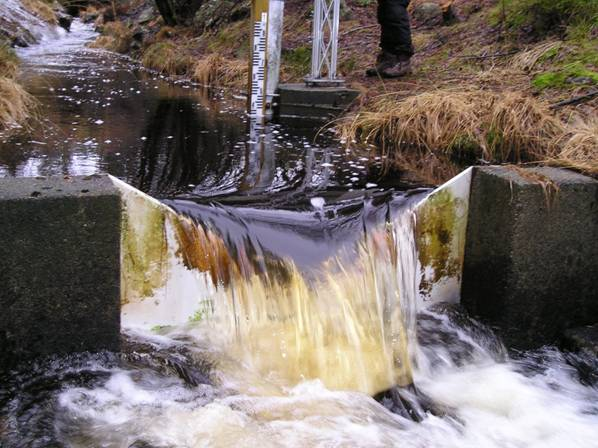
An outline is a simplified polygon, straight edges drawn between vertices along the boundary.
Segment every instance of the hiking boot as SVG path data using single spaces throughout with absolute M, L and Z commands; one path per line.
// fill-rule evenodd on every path
M 380 71 L 380 75 L 384 78 L 397 78 L 405 76 L 411 74 L 412 72 L 411 62 L 409 58 L 398 58 L 397 62 L 391 66 L 386 67 Z
M 378 56 L 376 63 L 376 67 L 367 69 L 365 74 L 370 77 L 381 76 L 381 74 L 384 70 L 393 66 L 397 64 L 398 60 L 397 56 L 389 52 L 385 51 L 381 51 Z

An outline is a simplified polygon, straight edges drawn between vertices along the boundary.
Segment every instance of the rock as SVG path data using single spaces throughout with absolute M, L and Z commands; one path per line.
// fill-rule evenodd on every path
M 138 43 L 142 42 L 144 39 L 145 32 L 144 32 L 143 28 L 138 26 L 134 28 L 131 32 L 131 36 L 134 41 Z
M 166 24 L 170 26 L 181 25 L 190 25 L 193 21 L 193 19 L 198 11 L 204 3 L 204 0 L 156 0 L 156 4 Z M 217 7 L 223 7 L 230 2 L 224 1 L 226 2 L 215 2 Z
M 196 29 L 201 32 L 215 27 L 221 24 L 237 21 L 250 16 L 250 2 L 246 0 L 241 1 L 223 0 L 224 1 L 209 0 L 204 3 L 195 15 L 193 22 Z
M 143 9 L 143 10 L 139 15 L 137 18 L 136 22 L 140 24 L 142 24 L 146 23 L 150 21 L 156 16 L 156 12 L 152 5 L 147 7 L 147 8 Z
M 567 346 L 575 350 L 588 353 L 594 356 L 598 356 L 598 324 L 595 325 L 580 327 L 565 331 L 564 335 L 565 341 Z
M 446 0 L 442 6 L 446 8 L 446 12 L 453 16 L 457 21 L 466 21 L 471 15 L 476 13 L 486 7 L 492 6 L 496 3 L 495 0 L 481 0 L 477 1 L 467 0 Z
M 86 12 L 83 14 L 81 14 L 81 18 L 84 23 L 89 23 L 94 22 L 98 19 L 99 15 L 99 12 L 95 11 L 91 12 Z
M 582 76 L 576 76 L 578 77 L 573 77 L 567 78 L 566 82 L 570 84 L 583 85 L 590 85 L 595 84 L 595 82 L 593 78 Z
M 72 16 L 62 12 L 57 12 L 56 14 L 58 22 L 58 25 L 67 31 L 70 31 L 71 25 L 73 20 Z
M 11 44 L 14 47 L 20 47 L 24 48 L 34 44 L 37 42 L 35 38 L 29 31 L 25 30 L 19 30 L 16 35 L 13 36 Z
M 444 22 L 444 15 L 442 7 L 438 3 L 430 2 L 425 2 L 423 3 L 415 4 L 412 11 L 412 17 L 415 23 L 419 27 L 433 27 L 442 25 Z

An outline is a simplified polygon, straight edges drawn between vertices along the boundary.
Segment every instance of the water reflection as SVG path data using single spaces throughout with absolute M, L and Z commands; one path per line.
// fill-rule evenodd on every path
M 224 150 L 244 136 L 238 119 L 232 116 L 216 118 L 209 110 L 198 106 L 189 98 L 160 98 L 145 127 L 143 144 L 139 156 L 138 176 L 133 183 L 140 189 L 155 195 L 170 195 L 189 190 L 199 184 L 205 189 L 226 190 L 227 177 L 238 170 L 239 161 L 237 157 L 230 157 Z
M 319 128 L 312 125 L 302 129 L 285 125 L 249 123 L 243 113 L 244 101 L 224 97 L 220 92 L 207 92 L 189 84 L 173 84 L 142 70 L 130 61 L 120 56 L 84 47 L 95 35 L 89 27 L 76 21 L 68 35 L 19 51 L 23 64 L 22 82 L 39 99 L 41 120 L 32 131 L 0 135 L 0 176 L 79 175 L 108 172 L 159 198 L 176 197 L 283 206 L 304 202 L 308 196 L 334 196 L 353 190 L 409 187 L 398 177 L 391 177 L 382 182 L 376 168 L 368 163 L 367 157 L 358 158 L 348 154 L 329 137 L 314 138 Z

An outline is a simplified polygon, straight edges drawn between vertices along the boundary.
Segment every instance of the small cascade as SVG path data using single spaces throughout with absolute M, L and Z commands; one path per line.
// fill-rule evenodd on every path
M 198 222 L 171 212 L 163 214 L 159 208 L 145 214 L 137 201 L 129 199 L 128 207 L 139 220 L 130 220 L 124 247 L 128 248 L 129 256 L 125 255 L 125 290 L 124 324 L 130 327 L 143 328 L 193 322 L 189 331 L 205 342 L 281 387 L 292 387 L 303 381 L 319 379 L 330 389 L 359 391 L 373 395 L 397 385 L 408 386 L 413 382 L 409 347 L 415 343 L 417 296 L 415 277 L 417 271 L 414 238 L 414 214 L 408 207 L 393 220 L 367 231 L 358 243 L 344 249 L 348 254 L 336 254 L 308 273 L 298 268 L 292 260 L 279 258 L 263 250 L 250 234 L 236 242 L 204 222 Z M 172 309 L 187 309 L 187 316 L 173 316 Z M 144 260 L 143 266 L 126 265 L 130 259 Z M 144 252 L 136 241 L 151 241 Z M 170 272 L 166 279 L 162 277 L 164 272 Z
M 58 26 L 49 24 L 30 12 L 25 8 L 20 0 L 3 0 L 0 3 L 0 32 L 4 31 L 18 38 L 17 46 L 26 46 L 57 38 L 66 33 L 66 31 Z
M 209 326 L 208 334 L 215 335 L 229 354 L 282 386 L 293 386 L 303 381 L 319 379 L 330 389 L 343 390 L 357 390 L 373 395 L 396 385 L 407 386 L 413 382 L 409 352 L 409 329 L 414 327 L 412 303 L 404 303 L 403 299 L 413 295 L 401 292 L 401 279 L 396 267 L 403 262 L 397 250 L 396 229 L 391 225 L 369 235 L 357 246 L 354 263 L 348 264 L 337 259 L 330 260 L 322 266 L 317 279 L 310 281 L 291 262 L 283 261 L 274 269 L 245 276 L 235 269 L 229 277 L 229 284 L 218 287 L 215 296 L 205 303 L 205 325 Z

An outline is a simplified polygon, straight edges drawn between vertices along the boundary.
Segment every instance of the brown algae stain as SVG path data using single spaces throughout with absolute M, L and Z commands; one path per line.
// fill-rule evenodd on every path
M 447 277 L 460 277 L 463 263 L 464 250 L 461 243 L 462 234 L 465 229 L 463 220 L 465 216 L 465 201 L 454 196 L 449 189 L 445 189 L 435 193 L 428 198 L 419 210 L 416 228 L 416 239 L 423 273 L 420 290 L 425 293 L 430 293 L 434 284 Z
M 184 265 L 189 269 L 195 269 L 201 272 L 209 272 L 214 285 L 228 285 L 230 282 L 231 274 L 234 270 L 234 264 L 223 240 L 212 232 L 205 229 L 191 220 L 177 215 L 172 217 L 171 222 L 174 228 L 178 245 L 176 256 L 183 261 Z

